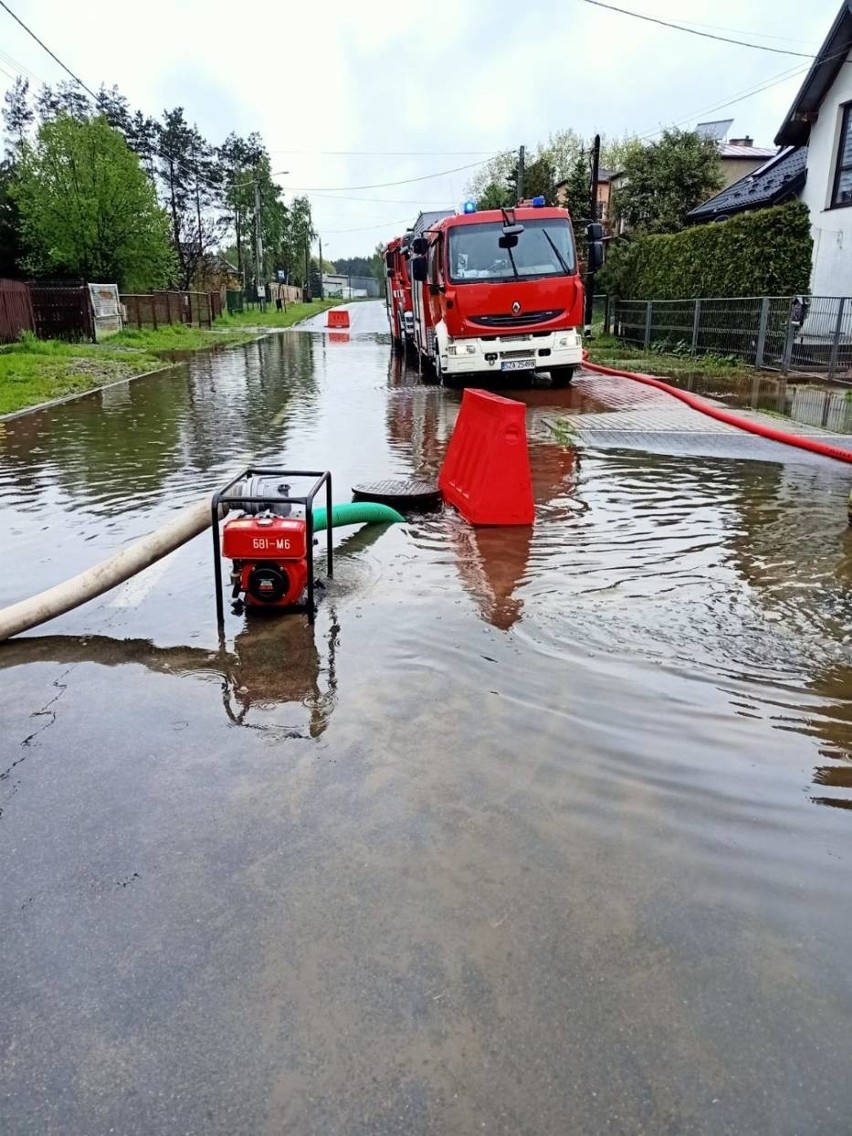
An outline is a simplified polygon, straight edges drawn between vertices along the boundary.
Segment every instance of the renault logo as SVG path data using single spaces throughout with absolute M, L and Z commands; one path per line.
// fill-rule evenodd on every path
M 514 315 L 518 315 L 521 311 L 521 304 L 516 301 L 512 305 L 512 311 Z

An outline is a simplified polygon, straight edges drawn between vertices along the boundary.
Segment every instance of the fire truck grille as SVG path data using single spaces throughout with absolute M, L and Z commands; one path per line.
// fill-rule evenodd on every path
M 471 323 L 487 327 L 513 327 L 526 326 L 552 320 L 564 315 L 564 309 L 556 309 L 521 313 L 517 315 L 513 314 L 485 315 L 469 317 Z

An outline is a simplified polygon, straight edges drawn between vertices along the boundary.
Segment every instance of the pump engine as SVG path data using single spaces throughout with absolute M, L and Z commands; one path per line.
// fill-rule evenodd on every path
M 232 511 L 221 530 L 221 555 L 232 561 L 231 581 L 235 610 L 242 610 L 243 604 L 250 608 L 275 608 L 306 612 L 313 619 L 313 554 L 312 544 L 314 496 L 324 484 L 330 497 L 330 474 L 294 473 L 296 477 L 319 477 L 305 496 L 290 496 L 290 485 L 279 478 L 291 471 L 260 471 L 248 471 L 214 497 L 213 508 L 216 515 L 224 504 Z M 217 609 L 222 619 L 218 521 L 214 526 L 217 557 Z M 331 574 L 331 543 L 328 539 L 328 569 Z M 300 515 L 294 515 L 293 506 L 300 508 Z

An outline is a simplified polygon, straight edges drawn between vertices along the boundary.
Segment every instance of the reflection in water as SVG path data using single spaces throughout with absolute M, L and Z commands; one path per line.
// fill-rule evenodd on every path
M 340 628 L 332 608 L 325 643 L 325 656 L 322 660 L 313 629 L 303 617 L 276 618 L 261 614 L 251 619 L 234 640 L 233 649 L 212 651 L 186 646 L 160 648 L 149 640 L 119 639 L 103 636 L 40 636 L 11 640 L 0 648 L 0 670 L 46 662 L 70 665 L 86 662 L 106 666 L 141 665 L 156 673 L 221 681 L 223 706 L 230 722 L 267 733 L 273 738 L 304 737 L 319 738 L 326 730 L 337 700 L 336 653 Z M 271 720 L 270 714 L 280 707 L 289 707 L 294 719 L 286 724 Z M 307 710 L 307 722 L 296 721 L 303 710 Z

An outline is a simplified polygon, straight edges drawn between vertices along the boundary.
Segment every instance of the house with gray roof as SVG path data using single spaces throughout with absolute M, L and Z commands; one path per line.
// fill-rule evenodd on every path
M 852 296 L 852 0 L 844 1 L 774 141 L 783 149 L 753 172 L 726 188 L 688 214 L 694 224 L 722 220 L 748 210 L 777 205 L 798 196 L 809 208 L 814 245 L 811 292 L 823 296 Z

